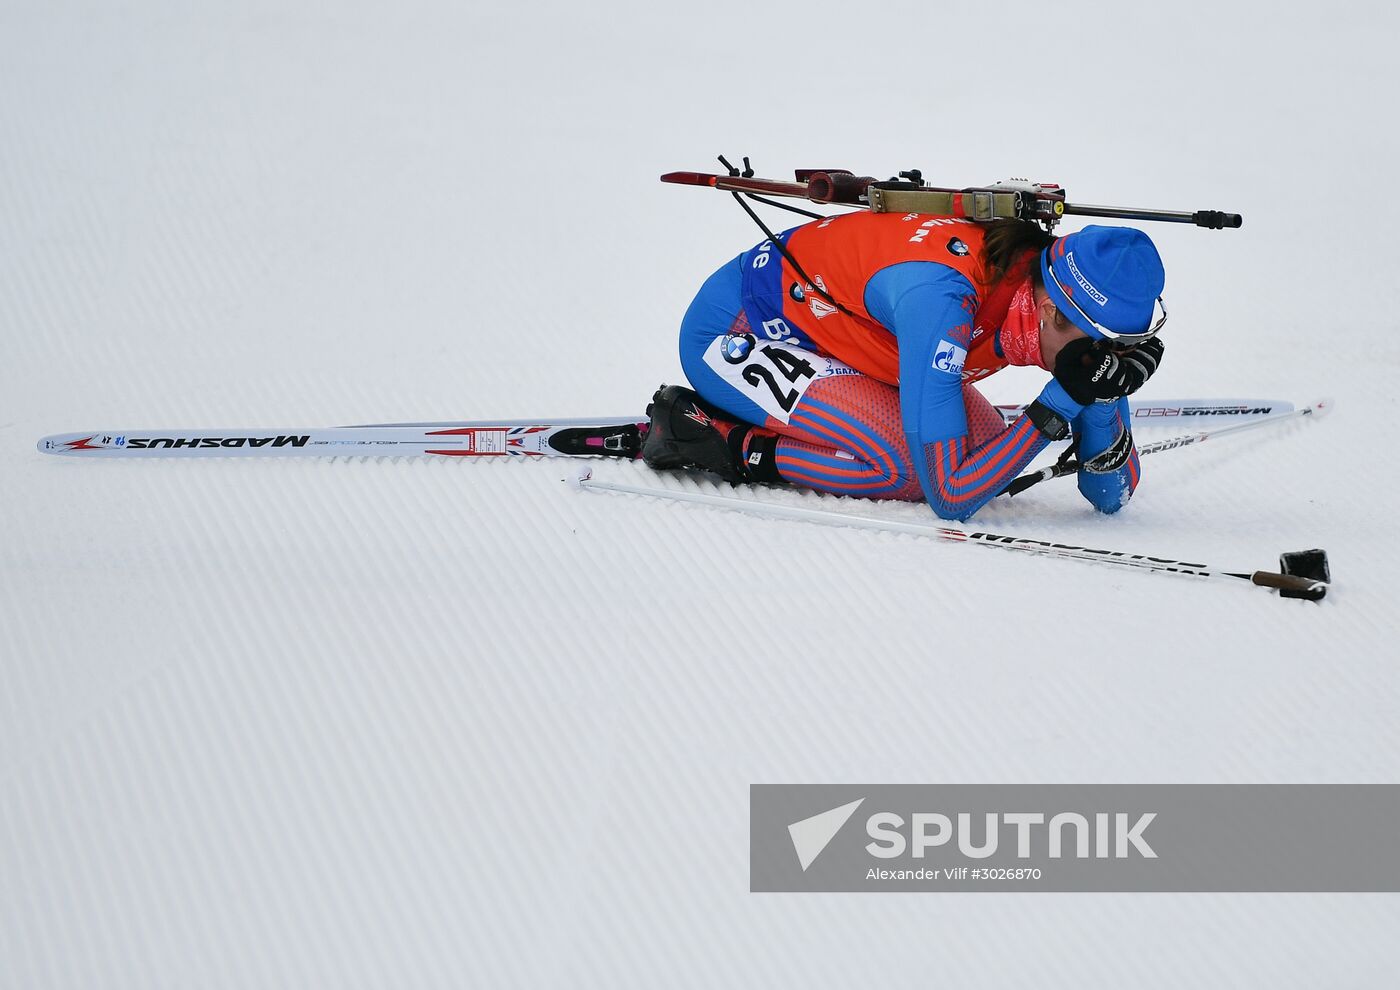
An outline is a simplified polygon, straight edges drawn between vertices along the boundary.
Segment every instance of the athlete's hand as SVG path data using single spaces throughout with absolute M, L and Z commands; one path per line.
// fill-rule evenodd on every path
M 1111 402 L 1134 393 L 1140 389 L 1157 369 L 1164 351 L 1164 345 L 1159 339 L 1153 338 L 1130 348 L 1120 349 L 1086 338 L 1077 338 L 1062 347 L 1055 361 L 1054 376 L 1073 400 L 1083 405 L 1099 402 Z

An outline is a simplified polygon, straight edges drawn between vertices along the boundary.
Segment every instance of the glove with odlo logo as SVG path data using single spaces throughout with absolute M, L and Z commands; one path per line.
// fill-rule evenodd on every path
M 1127 349 L 1118 349 L 1088 338 L 1077 338 L 1062 347 L 1055 361 L 1054 376 L 1071 398 L 1082 405 L 1111 402 L 1134 393 L 1140 389 L 1157 369 L 1164 351 L 1164 344 L 1156 337 Z

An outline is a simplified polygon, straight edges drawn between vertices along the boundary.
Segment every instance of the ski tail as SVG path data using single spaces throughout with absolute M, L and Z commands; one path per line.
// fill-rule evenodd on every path
M 36 448 L 43 453 L 87 458 L 308 457 L 364 456 L 379 457 L 607 457 L 630 459 L 638 458 L 648 423 L 643 416 L 586 420 L 516 421 L 385 425 L 307 429 L 252 429 L 242 428 L 106 431 L 88 431 L 47 436 L 39 440 Z

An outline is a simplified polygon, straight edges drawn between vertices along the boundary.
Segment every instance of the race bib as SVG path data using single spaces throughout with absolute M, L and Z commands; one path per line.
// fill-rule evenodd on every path
M 859 375 L 858 371 L 839 361 L 793 345 L 775 342 L 750 334 L 732 334 L 714 339 L 704 354 L 704 362 L 731 386 L 759 406 L 767 415 L 784 424 L 788 423 L 796 405 L 814 381 L 845 375 Z

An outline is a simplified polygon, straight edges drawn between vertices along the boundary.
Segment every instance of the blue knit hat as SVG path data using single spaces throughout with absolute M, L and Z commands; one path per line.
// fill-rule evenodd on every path
M 1153 323 L 1154 310 L 1164 286 L 1165 275 L 1160 256 L 1148 235 L 1134 228 L 1091 225 L 1061 238 L 1041 253 L 1041 266 L 1046 292 L 1055 304 L 1079 329 L 1096 339 L 1152 335 L 1166 319 Z

